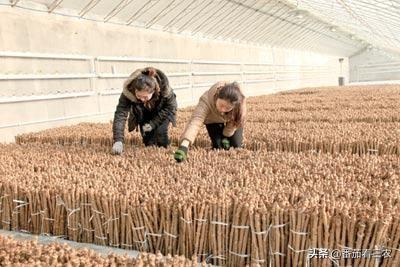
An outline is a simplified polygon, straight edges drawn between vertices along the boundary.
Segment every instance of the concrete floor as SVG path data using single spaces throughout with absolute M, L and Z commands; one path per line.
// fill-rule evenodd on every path
M 89 243 L 81 243 L 67 240 L 57 237 L 52 236 L 36 235 L 29 234 L 20 232 L 8 231 L 0 229 L 0 236 L 11 236 L 14 240 L 27 241 L 37 240 L 37 243 L 44 245 L 54 243 L 59 243 L 63 244 L 65 243 L 74 248 L 85 248 L 90 249 L 104 256 L 106 256 L 112 253 L 119 255 L 126 255 L 130 257 L 136 258 L 139 254 L 139 252 L 134 250 L 127 250 L 116 248 L 109 247 L 105 246 L 101 246 Z M 201 263 L 197 264 L 200 267 Z M 209 265 L 212 266 L 214 265 Z
M 51 236 L 38 235 L 34 235 L 18 232 L 8 231 L 4 230 L 0 230 L 0 236 L 11 236 L 15 240 L 28 241 L 37 240 L 37 244 L 42 244 L 44 245 L 52 243 L 65 243 L 74 248 L 85 248 L 93 250 L 101 255 L 106 256 L 112 253 L 119 255 L 123 255 L 125 254 L 130 257 L 137 257 L 140 252 L 132 250 L 127 250 L 116 248 L 109 247 L 86 243 L 80 243 L 59 238 Z

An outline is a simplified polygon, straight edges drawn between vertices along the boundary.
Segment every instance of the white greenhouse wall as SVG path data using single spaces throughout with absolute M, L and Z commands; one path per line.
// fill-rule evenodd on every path
M 179 107 L 196 104 L 199 96 L 213 83 L 219 80 L 228 80 L 241 82 L 246 96 L 268 94 L 283 90 L 303 87 L 337 85 L 340 74 L 340 65 L 337 57 L 301 51 L 289 50 L 276 47 L 266 47 L 196 38 L 153 30 L 96 22 L 44 13 L 16 10 L 10 7 L 0 7 L 0 59 L 2 63 L 0 71 L 0 142 L 13 141 L 16 134 L 85 121 L 108 121 L 113 118 L 113 114 L 121 89 L 122 83 L 129 73 L 139 67 L 152 66 L 160 68 L 167 73 L 178 97 Z M 348 61 L 346 57 L 343 65 L 342 74 L 348 82 Z

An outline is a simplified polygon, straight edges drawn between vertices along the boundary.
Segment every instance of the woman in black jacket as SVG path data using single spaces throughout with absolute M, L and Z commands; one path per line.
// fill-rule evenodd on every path
M 169 85 L 168 79 L 162 71 L 151 67 L 139 69 L 132 73 L 128 79 L 124 82 L 123 91 L 121 95 L 115 112 L 113 124 L 113 141 L 112 154 L 120 154 L 123 152 L 124 132 L 126 121 L 129 113 L 128 126 L 129 131 L 131 131 L 139 126 L 140 132 L 145 146 L 155 145 L 165 147 L 169 146 L 168 127 L 171 121 L 175 127 L 175 118 L 177 107 L 176 96 Z

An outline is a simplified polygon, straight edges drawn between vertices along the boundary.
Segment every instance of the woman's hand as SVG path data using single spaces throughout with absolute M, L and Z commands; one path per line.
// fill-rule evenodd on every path
M 149 123 L 147 123 L 143 125 L 142 128 L 143 132 L 146 132 L 144 133 L 149 132 L 150 132 L 154 129 L 153 128 Z
M 117 155 L 118 155 L 122 154 L 123 150 L 123 143 L 120 141 L 118 141 L 114 143 L 112 149 L 112 154 Z
M 188 147 L 184 146 L 181 145 L 178 149 L 178 150 L 175 151 L 174 155 L 174 159 L 179 163 L 186 160 L 187 158 Z
M 225 137 L 225 138 L 222 139 L 222 145 L 224 150 L 229 150 L 230 148 L 230 143 L 229 139 Z

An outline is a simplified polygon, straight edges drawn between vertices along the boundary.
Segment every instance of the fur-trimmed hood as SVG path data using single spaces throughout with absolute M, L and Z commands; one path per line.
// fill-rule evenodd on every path
M 159 85 L 160 89 L 160 97 L 167 97 L 171 95 L 172 94 L 172 90 L 169 84 L 169 82 L 167 77 L 161 70 L 157 69 L 154 70 L 156 70 L 156 74 L 155 76 L 156 80 Z M 132 81 L 142 73 L 144 73 L 147 71 L 147 67 L 142 69 L 138 69 L 133 72 L 124 83 L 123 86 L 123 92 L 122 92 L 127 98 L 133 102 L 141 102 L 136 98 L 135 94 L 131 93 L 128 89 L 129 86 Z

